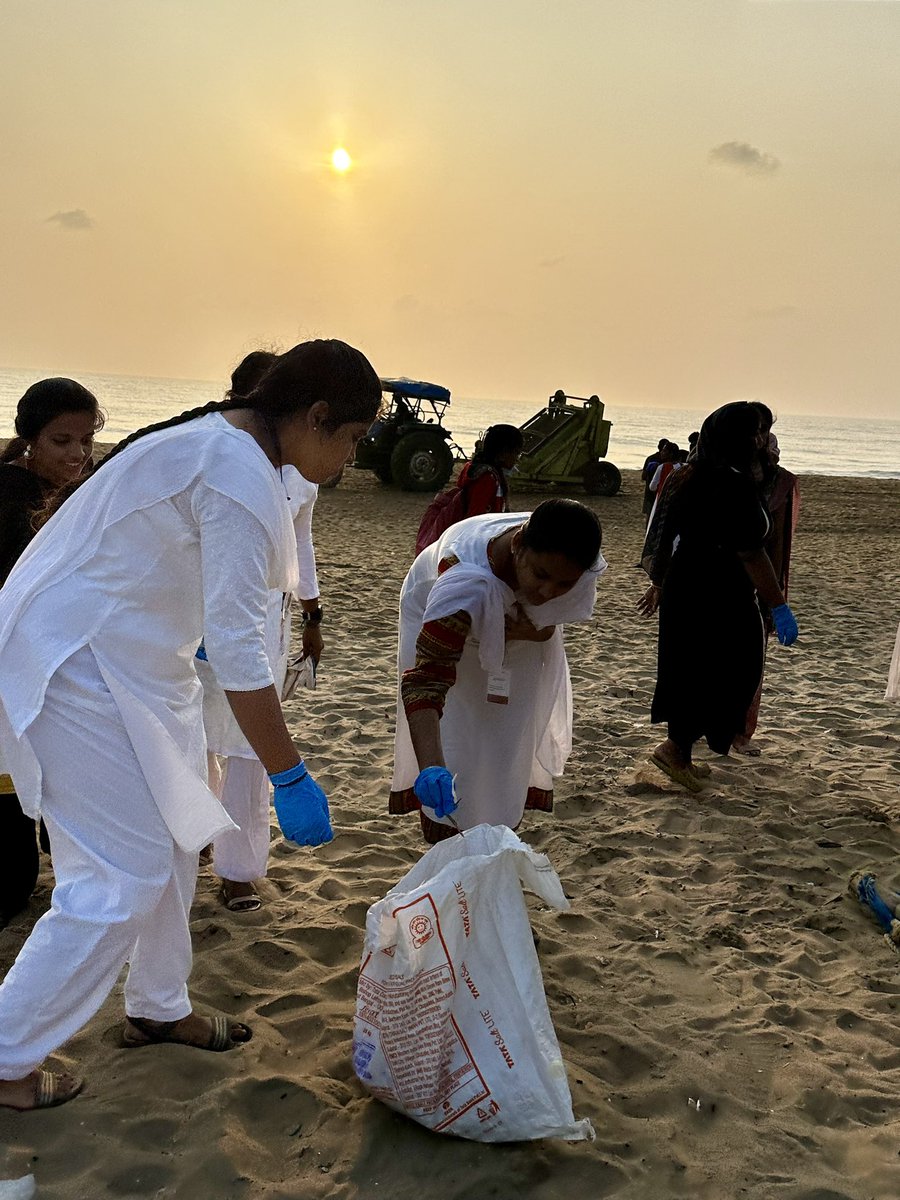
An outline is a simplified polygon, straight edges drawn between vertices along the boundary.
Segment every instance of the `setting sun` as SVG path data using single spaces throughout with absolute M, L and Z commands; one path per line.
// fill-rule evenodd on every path
M 349 170 L 352 165 L 352 158 L 346 149 L 339 147 L 334 150 L 331 156 L 331 162 L 334 169 L 340 173 L 344 173 Z

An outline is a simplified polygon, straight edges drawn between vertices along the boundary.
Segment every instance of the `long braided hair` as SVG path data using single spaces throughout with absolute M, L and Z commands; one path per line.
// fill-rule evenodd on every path
M 240 395 L 234 382 L 223 400 L 214 401 L 137 430 L 117 444 L 96 467 L 95 472 L 129 446 L 146 435 L 189 422 L 209 414 L 248 407 L 258 413 L 278 452 L 278 428 L 285 421 L 321 401 L 328 404 L 328 415 L 321 424 L 331 433 L 347 422 L 370 423 L 377 416 L 382 400 L 381 384 L 376 372 L 362 352 L 339 340 L 329 339 L 301 343 L 281 355 L 255 352 L 273 361 L 267 365 L 256 360 L 247 379 L 263 370 L 247 395 Z M 40 515 L 40 523 L 44 523 L 76 488 L 71 486 L 61 490 Z M 246 358 L 235 374 L 248 362 Z M 238 386 L 245 386 L 241 376 Z
M 273 361 L 250 392 L 241 396 L 233 386 L 223 400 L 212 402 L 136 431 L 115 446 L 97 469 L 143 436 L 195 420 L 210 413 L 249 407 L 257 412 L 277 444 L 277 431 L 280 424 L 320 401 L 328 403 L 329 413 L 322 425 L 332 433 L 343 423 L 374 421 L 381 403 L 381 386 L 378 376 L 363 353 L 338 339 L 303 342 L 281 355 L 272 355 Z

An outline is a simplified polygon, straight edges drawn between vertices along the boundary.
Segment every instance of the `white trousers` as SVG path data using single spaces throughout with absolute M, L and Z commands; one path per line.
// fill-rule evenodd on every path
M 231 756 L 222 760 L 219 786 L 214 789 L 229 816 L 239 826 L 239 830 L 228 830 L 215 839 L 213 869 L 220 878 L 241 882 L 250 882 L 266 876 L 270 841 L 270 786 L 266 771 L 259 760 Z M 211 770 L 209 780 L 215 779 Z
M 192 1011 L 187 989 L 192 960 L 188 918 L 197 874 L 197 855 L 180 850 L 163 821 L 142 774 L 115 705 L 100 676 L 92 652 L 86 647 L 71 657 L 50 679 L 43 709 L 27 732 L 43 774 L 42 806 L 53 849 L 55 883 L 50 910 L 38 921 L 0 987 L 0 1079 L 22 1079 L 71 1037 L 96 1013 L 115 985 L 124 964 L 131 961 L 125 987 L 125 1008 L 128 1015 L 163 1021 L 180 1019 Z

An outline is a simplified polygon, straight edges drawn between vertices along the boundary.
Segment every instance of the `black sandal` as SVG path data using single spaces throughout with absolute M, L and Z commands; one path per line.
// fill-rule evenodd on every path
M 252 1031 L 249 1026 L 240 1022 L 230 1022 L 226 1017 L 219 1015 L 211 1018 L 211 1027 L 208 1039 L 205 1043 L 172 1036 L 184 1018 L 175 1021 L 157 1022 L 148 1019 L 128 1016 L 123 1033 L 123 1046 L 130 1048 L 135 1048 L 153 1044 L 177 1044 L 217 1052 L 225 1052 L 252 1039 Z

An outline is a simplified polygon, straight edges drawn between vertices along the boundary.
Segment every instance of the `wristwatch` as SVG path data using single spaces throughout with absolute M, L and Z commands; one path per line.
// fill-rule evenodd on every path
M 302 615 L 302 620 L 304 625 L 313 626 L 321 625 L 323 618 L 323 610 L 321 606 L 317 606 L 316 608 L 310 611 L 303 610 Z

